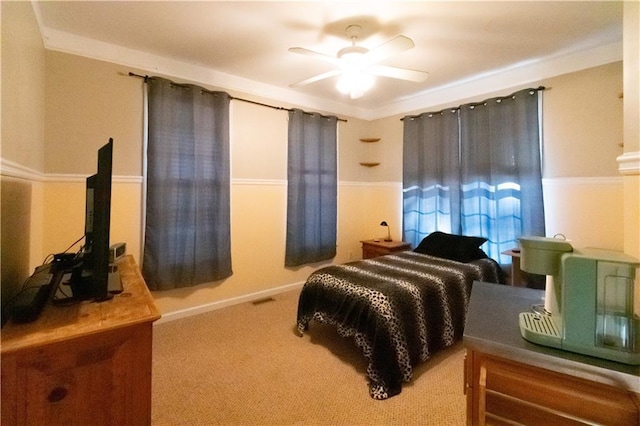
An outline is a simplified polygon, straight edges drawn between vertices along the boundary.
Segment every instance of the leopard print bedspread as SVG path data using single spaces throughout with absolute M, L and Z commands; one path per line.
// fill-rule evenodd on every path
M 473 281 L 501 282 L 501 271 L 497 263 L 491 259 L 481 259 L 466 264 L 408 251 L 350 263 L 322 268 L 310 275 L 301 292 L 298 305 L 297 328 L 301 335 L 307 330 L 311 321 L 335 325 L 340 335 L 353 338 L 368 362 L 367 372 L 371 398 L 384 399 L 401 393 L 402 383 L 411 380 L 413 368 L 417 363 L 426 360 L 438 350 L 451 345 L 462 337 L 470 294 Z

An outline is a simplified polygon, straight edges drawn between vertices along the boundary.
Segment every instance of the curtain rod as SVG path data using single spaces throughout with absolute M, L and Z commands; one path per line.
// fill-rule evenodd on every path
M 282 110 L 290 112 L 293 111 L 292 109 L 283 107 L 275 106 L 255 101 L 242 98 L 236 97 L 229 95 L 231 100 L 235 100 L 253 104 L 256 105 L 270 108 L 278 110 Z M 128 75 L 132 77 L 143 78 L 145 83 L 152 77 L 146 75 L 139 75 L 129 71 Z M 337 118 L 338 121 L 347 122 L 347 119 Z M 187 86 L 182 84 L 171 82 L 178 86 Z M 306 114 L 311 114 L 310 112 Z
M 439 111 L 422 113 L 415 115 L 406 116 L 401 118 L 400 121 L 402 121 L 406 118 L 414 118 L 419 117 L 426 114 L 431 116 L 440 114 L 446 111 L 455 112 L 461 109 L 461 107 L 466 106 L 474 107 L 486 104 L 486 102 L 491 100 L 495 100 L 499 102 L 506 99 L 512 98 L 519 90 L 509 95 L 490 98 L 480 102 L 464 104 L 456 107 L 445 108 Z M 540 86 L 536 88 L 521 89 L 520 91 L 539 91 L 549 90 L 552 88 L 543 86 Z

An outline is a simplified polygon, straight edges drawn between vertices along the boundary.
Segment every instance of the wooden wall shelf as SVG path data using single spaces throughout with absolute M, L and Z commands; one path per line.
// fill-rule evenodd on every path
M 366 143 L 373 143 L 378 142 L 382 139 L 380 138 L 359 138 L 360 141 Z M 380 163 L 378 162 L 360 162 L 359 164 L 365 167 L 374 167 L 380 165 Z

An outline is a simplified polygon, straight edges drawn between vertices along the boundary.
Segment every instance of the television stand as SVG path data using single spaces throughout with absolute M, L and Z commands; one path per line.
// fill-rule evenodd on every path
M 38 320 L 27 324 L 15 324 L 10 320 L 2 330 L 1 365 L 1 412 L 0 423 L 4 425 L 27 424 L 65 425 L 74 424 L 151 424 L 151 395 L 153 322 L 161 317 L 132 256 L 128 255 L 118 261 L 124 292 L 103 303 L 82 302 L 61 306 L 47 304 Z

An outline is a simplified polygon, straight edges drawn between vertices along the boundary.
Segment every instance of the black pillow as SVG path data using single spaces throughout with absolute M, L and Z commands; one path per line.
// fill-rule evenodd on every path
M 455 235 L 437 231 L 425 237 L 414 251 L 420 253 L 461 262 L 468 262 L 487 257 L 486 253 L 478 247 L 487 241 L 487 238 Z

